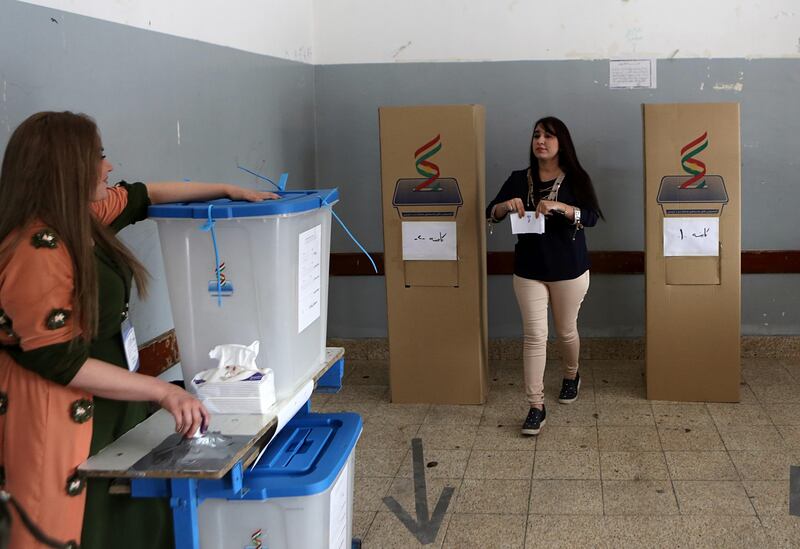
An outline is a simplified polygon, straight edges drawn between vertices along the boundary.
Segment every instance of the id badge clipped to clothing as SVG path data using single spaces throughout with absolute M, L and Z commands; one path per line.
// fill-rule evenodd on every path
M 126 317 L 122 322 L 121 327 L 121 332 L 126 358 L 126 360 L 129 371 L 136 372 L 139 367 L 139 358 L 138 347 L 134 328 L 129 318 Z

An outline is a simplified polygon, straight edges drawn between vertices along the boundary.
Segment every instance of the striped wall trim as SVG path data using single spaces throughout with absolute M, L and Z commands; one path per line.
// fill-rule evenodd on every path
M 148 375 L 156 376 L 162 373 L 180 361 L 178 346 L 174 330 L 170 330 L 157 337 L 141 345 L 139 349 L 140 357 L 140 365 L 139 372 Z
M 741 252 L 741 266 L 742 274 L 800 274 L 800 250 L 752 250 Z M 590 253 L 593 274 L 644 274 L 645 254 L 641 251 L 596 251 Z M 383 252 L 370 253 L 377 264 L 379 272 L 375 273 L 366 257 L 359 253 L 332 253 L 330 259 L 330 276 L 384 276 L 384 261 Z M 489 275 L 509 275 L 513 273 L 513 252 L 487 252 L 487 271 Z

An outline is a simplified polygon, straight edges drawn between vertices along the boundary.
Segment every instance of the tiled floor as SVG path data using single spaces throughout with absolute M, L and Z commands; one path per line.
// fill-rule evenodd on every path
M 561 377 L 558 364 L 548 364 L 545 387 L 548 410 L 547 423 L 539 437 L 521 437 L 518 428 L 526 413 L 520 362 L 493 363 L 490 369 L 490 396 L 485 406 L 392 405 L 388 396 L 388 368 L 386 362 L 348 362 L 344 388 L 339 394 L 314 396 L 313 411 L 358 411 L 365 425 L 357 449 L 353 535 L 362 538 L 364 548 L 446 547 L 450 548 L 623 547 L 800 547 L 800 517 L 788 515 L 789 465 L 800 465 L 800 360 L 744 359 L 741 404 L 713 404 L 649 401 L 645 399 L 642 361 L 583 361 L 580 399 L 572 405 L 560 405 L 555 400 Z M 383 500 L 392 496 L 415 521 L 423 498 L 415 499 L 412 442 L 421 438 L 428 507 L 431 516 L 446 487 L 454 489 L 439 526 L 426 528 L 432 539 L 414 536 Z

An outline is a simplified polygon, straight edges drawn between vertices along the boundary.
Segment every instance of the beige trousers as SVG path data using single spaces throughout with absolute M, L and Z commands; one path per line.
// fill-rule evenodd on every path
M 544 375 L 546 360 L 546 347 L 548 335 L 548 301 L 552 308 L 553 318 L 566 376 L 572 377 L 578 371 L 580 343 L 577 327 L 578 312 L 589 287 L 589 270 L 575 279 L 552 282 L 545 282 L 513 276 L 513 286 L 523 319 L 523 350 L 524 376 L 527 398 L 530 405 L 542 405 L 544 401 Z

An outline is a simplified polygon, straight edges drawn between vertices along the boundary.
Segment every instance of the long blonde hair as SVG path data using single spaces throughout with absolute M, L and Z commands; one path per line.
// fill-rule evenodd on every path
M 139 293 L 144 296 L 149 275 L 146 270 L 110 229 L 101 225 L 90 210 L 90 203 L 96 191 L 102 159 L 101 142 L 95 122 L 88 115 L 68 112 L 40 112 L 29 117 L 16 128 L 7 144 L 0 173 L 0 269 L 4 266 L 23 236 L 22 230 L 16 238 L 7 238 L 17 229 L 22 229 L 39 220 L 54 231 L 69 253 L 72 261 L 74 286 L 73 313 L 85 339 L 92 339 L 97 333 L 99 312 L 97 275 L 93 245 L 100 245 L 116 262 L 132 271 Z

